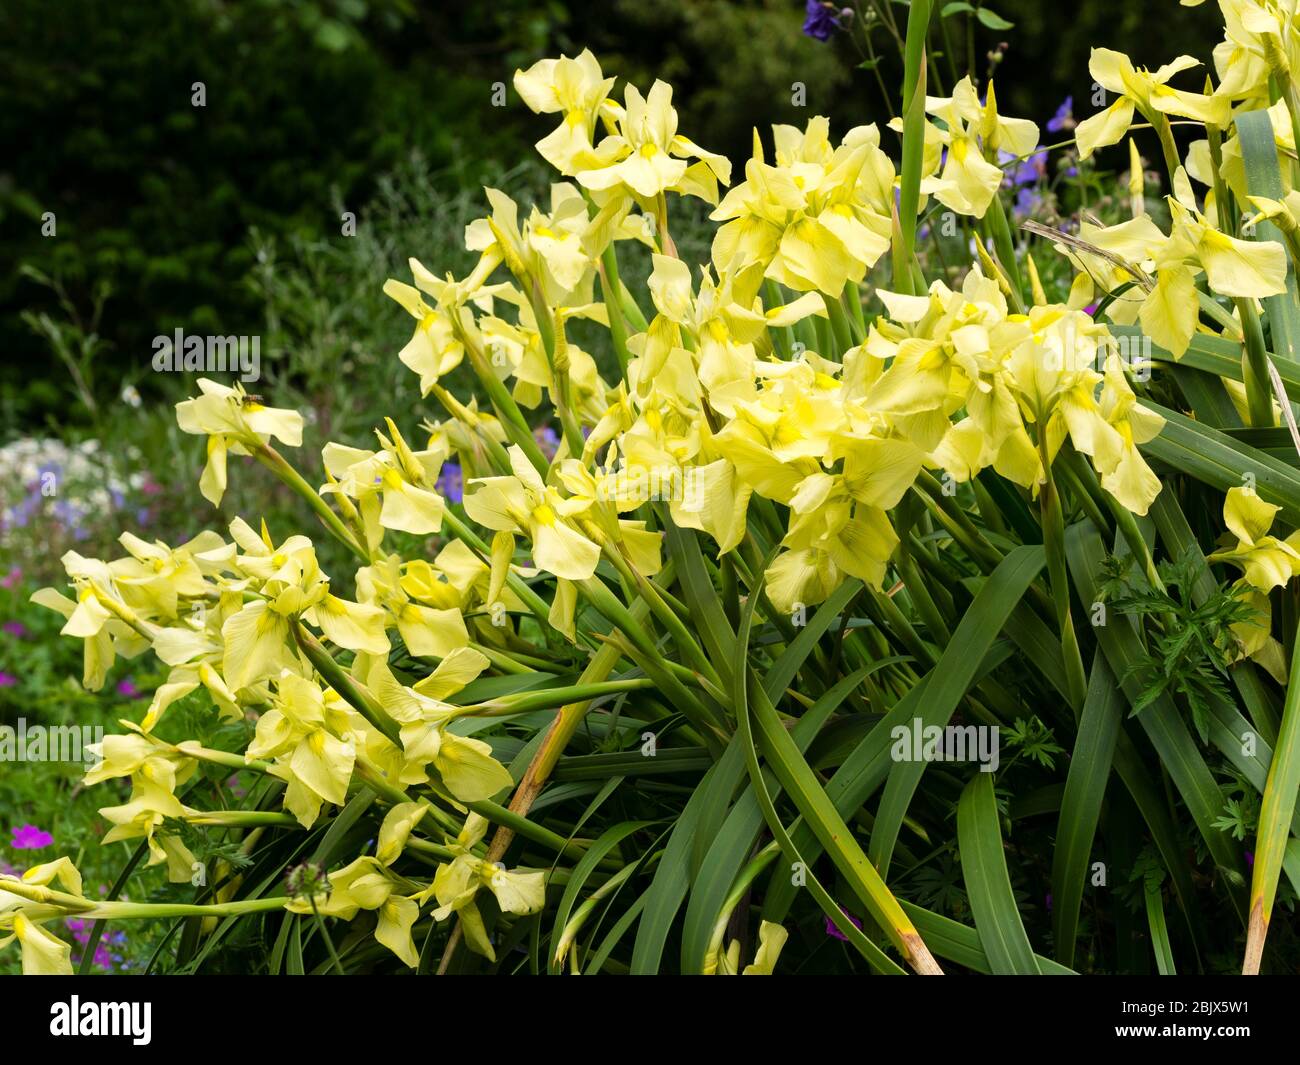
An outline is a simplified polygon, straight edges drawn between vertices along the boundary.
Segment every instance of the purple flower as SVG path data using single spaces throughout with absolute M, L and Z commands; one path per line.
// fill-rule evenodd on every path
M 21 639 L 25 638 L 29 632 L 23 623 L 16 621 L 10 621 L 4 623 L 0 628 L 8 635 Z
M 50 834 L 33 825 L 26 824 L 20 827 L 11 829 L 13 836 L 10 846 L 16 850 L 38 850 L 50 846 L 54 843 L 54 837 Z
M 847 942 L 848 937 L 842 934 L 828 915 L 824 919 L 826 934 L 840 940 Z M 862 930 L 862 922 L 857 918 L 841 909 L 842 914 L 858 929 Z
M 1095 302 L 1084 307 L 1083 309 L 1085 313 L 1091 316 L 1095 316 L 1099 304 Z
M 120 681 L 116 687 L 116 692 L 126 698 L 131 699 L 139 697 L 142 694 L 140 689 L 134 684 L 131 677 L 127 677 Z
M 1067 96 L 1058 108 L 1054 115 L 1046 124 L 1046 129 L 1050 132 L 1059 132 L 1066 130 L 1073 129 L 1076 124 L 1072 114 L 1072 96 Z
M 803 27 L 803 34 L 820 41 L 826 41 L 836 32 L 843 29 L 843 11 L 832 4 L 823 0 L 806 0 L 806 17 Z
M 1014 214 L 1023 217 L 1032 216 L 1041 202 L 1041 198 L 1036 190 L 1031 188 L 1023 188 L 1018 191 L 1013 209 Z
M 1047 150 L 1039 149 L 1033 154 L 1021 161 L 1014 172 L 1013 181 L 1015 185 L 1020 186 L 1034 184 L 1047 176 Z
M 100 940 L 93 957 L 93 964 L 101 969 L 110 970 L 115 963 L 119 964 L 123 963 L 123 955 L 113 952 L 110 947 L 123 945 L 126 939 L 124 931 L 105 933 Z M 71 933 L 74 941 L 83 948 L 82 953 L 72 957 L 73 964 L 80 964 L 84 949 L 88 945 L 91 931 L 86 920 L 75 918 L 65 919 L 64 924 Z
M 533 430 L 533 436 L 543 454 L 549 461 L 553 459 L 559 447 L 560 439 L 555 430 L 548 426 L 541 426 Z
M 446 462 L 443 466 L 435 486 L 436 490 L 447 499 L 455 503 L 460 503 L 463 499 L 463 476 L 461 466 L 456 462 Z
M 0 688 L 14 687 L 17 683 L 17 679 L 14 675 L 0 670 Z

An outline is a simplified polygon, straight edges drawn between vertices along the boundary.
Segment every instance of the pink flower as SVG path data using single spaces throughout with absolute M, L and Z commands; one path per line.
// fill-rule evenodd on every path
M 54 837 L 50 834 L 31 824 L 26 824 L 20 827 L 12 829 L 13 838 L 10 845 L 14 850 L 34 850 L 41 849 L 51 846 L 54 842 Z
M 9 589 L 15 587 L 22 578 L 22 570 L 18 567 L 14 567 L 2 578 L 0 578 L 0 586 Z

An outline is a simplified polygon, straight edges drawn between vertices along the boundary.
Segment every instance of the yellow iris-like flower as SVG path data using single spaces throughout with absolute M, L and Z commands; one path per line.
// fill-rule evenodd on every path
M 597 120 L 603 114 L 612 119 L 618 108 L 607 99 L 616 79 L 604 77 L 598 59 L 585 48 L 577 57 L 542 58 L 526 71 L 515 71 L 514 86 L 527 106 L 537 114 L 559 113 L 562 117 L 561 126 L 535 145 L 540 155 L 563 175 L 572 176 L 577 170 L 600 162 L 593 149 Z
M 923 193 L 935 195 L 940 202 L 961 214 L 982 218 L 1001 184 L 1004 174 L 994 162 L 999 152 L 1014 157 L 1025 157 L 1033 153 L 1038 144 L 1038 127 L 1029 120 L 1008 118 L 998 115 L 994 88 L 991 82 L 983 104 L 969 76 L 954 85 L 952 96 L 947 98 L 926 97 L 926 111 L 944 121 L 945 129 L 937 132 L 937 141 L 948 148 L 941 173 L 927 178 L 920 187 Z
M 710 218 L 723 222 L 714 239 L 711 256 L 719 270 L 736 270 L 758 260 L 765 264 L 765 276 L 799 292 L 818 291 L 837 298 L 849 281 L 858 282 L 889 247 L 893 167 L 878 145 L 878 130 L 870 126 L 852 130 L 837 149 L 829 145 L 827 119 L 812 118 L 803 134 L 791 127 L 775 126 L 776 165 L 767 165 L 762 144 L 755 133 L 754 154 L 746 166 L 746 178 L 723 198 Z
M 256 733 L 246 752 L 247 759 L 274 759 L 270 773 L 287 781 L 283 805 L 308 829 L 315 822 L 324 801 L 338 806 L 344 804 L 356 757 L 356 745 L 347 730 L 347 723 L 331 710 L 322 691 L 315 683 L 285 669 L 278 678 L 272 706 L 258 717 Z
M 322 453 L 325 467 L 332 479 L 320 492 L 340 492 L 357 502 L 369 549 L 375 550 L 382 539 L 382 529 L 397 530 L 419 535 L 441 530 L 444 502 L 434 488 L 446 454 L 445 448 L 431 448 L 416 452 L 409 447 L 391 419 L 386 419 L 387 436 L 377 431 L 382 450 L 374 452 L 334 443 L 327 444 Z
M 248 454 L 274 437 L 292 448 L 300 445 L 303 421 L 298 412 L 263 406 L 260 401 L 246 393 L 240 384 L 227 387 L 202 377 L 198 382 L 202 395 L 196 398 L 179 402 L 176 406 L 177 422 L 183 432 L 208 436 L 207 462 L 200 480 L 200 491 L 214 506 L 219 505 L 226 488 L 226 457 L 228 453 Z
M 615 132 L 602 139 L 589 166 L 580 164 L 574 175 L 581 186 L 596 193 L 623 192 L 648 209 L 664 191 L 688 193 L 716 203 L 718 181 L 725 185 L 730 181 L 730 160 L 704 149 L 677 132 L 678 117 L 671 104 L 672 87 L 657 79 L 645 97 L 631 83 L 625 86 L 625 108 L 613 108 Z
M 525 915 L 541 911 L 545 900 L 545 874 L 540 871 L 507 870 L 476 856 L 472 849 L 486 834 L 488 822 L 478 814 L 470 813 L 463 829 L 451 846 L 457 856 L 449 863 L 440 865 L 430 886 L 421 896 L 421 903 L 431 896 L 440 904 L 433 912 L 434 920 L 443 921 L 454 913 L 459 916 L 467 945 L 475 952 L 494 961 L 495 954 L 474 899 L 481 888 L 487 888 L 494 895 L 501 910 L 506 913 Z
M 1233 633 L 1241 642 L 1241 653 L 1257 661 L 1281 683 L 1286 683 L 1286 661 L 1280 644 L 1271 634 L 1271 605 L 1268 595 L 1274 588 L 1286 586 L 1300 571 L 1300 531 L 1282 540 L 1268 533 L 1280 507 L 1261 500 L 1253 490 L 1235 486 L 1226 493 L 1223 511 L 1224 520 L 1232 539 L 1225 535 L 1221 549 L 1206 557 L 1212 562 L 1225 562 L 1242 571 L 1243 576 L 1234 587 L 1236 594 L 1254 608 L 1254 616 L 1231 626 Z
M 1152 72 L 1134 65 L 1127 56 L 1107 48 L 1092 48 L 1088 69 L 1096 82 L 1107 90 L 1118 95 L 1118 99 L 1103 111 L 1079 123 L 1075 132 L 1081 158 L 1087 159 L 1097 148 L 1118 143 L 1129 130 L 1136 110 L 1153 123 L 1159 115 L 1188 118 L 1221 128 L 1227 126 L 1232 104 L 1227 96 L 1212 96 L 1176 89 L 1166 84 L 1179 72 L 1199 66 L 1199 62 L 1189 56 L 1181 56 Z
M 344 867 L 329 874 L 329 889 L 324 899 L 296 898 L 285 904 L 285 909 L 292 913 L 317 914 L 352 921 L 361 910 L 373 911 L 376 919 L 375 938 L 412 969 L 418 965 L 419 958 L 410 931 L 418 918 L 420 907 L 414 896 L 415 885 L 394 873 L 375 856 L 363 856 Z
M 567 580 L 583 580 L 592 576 L 600 556 L 600 547 L 575 529 L 568 519 L 586 509 L 586 502 L 563 498 L 554 487 L 546 485 L 518 447 L 510 447 L 509 454 L 514 475 L 475 479 L 476 490 L 464 498 L 465 511 L 480 525 L 496 531 L 526 534 L 532 545 L 534 560 L 539 568 Z
M 39 903 L 4 889 L 6 880 L 33 886 L 48 887 L 56 882 L 65 893 L 84 899 L 81 874 L 66 856 L 28 869 L 19 878 L 0 874 L 0 931 L 8 930 L 10 934 L 0 938 L 0 949 L 16 940 L 20 944 L 23 975 L 72 975 L 71 946 L 42 926 L 53 915 Z

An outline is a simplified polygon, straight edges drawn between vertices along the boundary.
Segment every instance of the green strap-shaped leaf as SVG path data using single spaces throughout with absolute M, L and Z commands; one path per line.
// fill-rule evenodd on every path
M 957 828 L 962 872 L 980 941 L 994 973 L 1000 975 L 1041 975 L 1040 969 L 1017 908 L 1005 858 L 992 777 L 989 773 L 977 772 L 963 790 L 957 808 Z
M 744 667 L 748 632 L 755 596 L 751 595 L 744 617 L 745 636 L 738 638 L 734 677 L 737 715 L 744 717 L 744 734 L 738 732 L 737 739 L 745 739 L 751 724 L 757 745 L 777 778 L 849 886 L 913 969 L 922 974 L 942 973 L 930 951 L 858 843 L 784 725 L 760 684 L 747 684 L 750 672 Z M 750 759 L 751 779 L 761 800 L 767 795 L 755 757 Z
M 1158 437 L 1140 446 L 1144 453 L 1171 467 L 1223 492 L 1243 485 L 1243 474 L 1249 473 L 1254 476 L 1256 490 L 1261 498 L 1282 508 L 1283 520 L 1292 525 L 1300 525 L 1300 471 L 1285 463 L 1224 433 L 1204 425 L 1179 413 L 1152 403 L 1143 404 L 1167 420 Z
M 1148 885 L 1145 890 L 1145 905 L 1158 972 L 1162 975 L 1176 975 L 1176 971 L 1164 909 L 1163 896 L 1158 886 Z
M 636 975 L 653 975 L 659 971 L 667 937 L 689 887 L 689 856 L 695 830 L 707 801 L 709 781 L 717 776 L 735 774 L 737 782 L 745 770 L 743 752 L 733 736 L 722 756 L 692 793 L 678 817 L 650 886 L 647 890 L 633 951 L 631 972 Z
M 1094 655 L 1087 695 L 1081 713 L 1077 735 L 1071 755 L 1053 854 L 1052 897 L 1053 932 L 1056 957 L 1064 966 L 1073 964 L 1079 911 L 1092 848 L 1121 722 L 1124 700 L 1102 654 Z
M 1271 119 L 1267 111 L 1255 111 L 1236 114 L 1234 121 L 1241 149 L 1248 194 L 1281 201 L 1286 193 L 1282 178 Z M 1286 292 L 1265 298 L 1264 303 L 1273 339 L 1273 346 L 1279 358 L 1294 363 L 1300 360 L 1300 295 L 1288 254 L 1287 263 Z M 1274 241 L 1286 247 L 1284 236 L 1273 222 L 1261 219 L 1255 226 L 1255 238 L 1261 241 Z
M 553 974 L 559 974 L 563 962 L 562 949 L 568 949 L 569 945 L 565 940 L 564 933 L 575 904 L 581 891 L 604 857 L 623 840 L 635 832 L 654 823 L 647 821 L 626 821 L 613 825 L 594 841 L 572 870 L 556 910 L 551 941 L 551 952 L 548 962 L 548 970 Z
M 1270 765 L 1261 805 L 1250 894 L 1248 936 L 1244 971 L 1258 972 L 1278 883 L 1288 848 L 1300 782 L 1300 639 L 1296 639 L 1278 739 Z
M 741 795 L 729 812 L 692 881 L 682 937 L 682 967 L 684 972 L 697 973 L 705 962 L 713 928 L 738 874 L 751 853 L 764 821 L 763 813 L 751 785 Z M 861 669 L 844 678 L 802 715 L 790 732 L 801 753 L 805 752 L 829 716 L 872 670 Z M 773 775 L 767 786 L 773 799 L 780 793 L 780 787 Z
M 902 906 L 936 955 L 982 974 L 992 974 L 993 970 L 976 929 L 904 900 L 899 900 Z M 1078 975 L 1075 971 L 1044 956 L 1035 954 L 1035 959 L 1041 973 L 1048 976 L 1063 976 Z
M 1156 698 L 1136 716 L 1191 814 L 1214 861 L 1231 880 L 1241 878 L 1240 857 L 1225 833 L 1212 824 L 1222 811 L 1224 796 L 1172 700 L 1167 695 Z M 1138 652 L 1139 634 L 1131 618 L 1112 614 L 1107 623 L 1094 629 L 1111 670 L 1119 677 L 1129 677 L 1120 684 L 1131 703 L 1141 694 L 1141 680 L 1129 673 Z M 1101 540 L 1090 524 L 1079 523 L 1067 529 L 1067 554 L 1078 593 L 1083 602 L 1095 602 L 1103 550 Z M 1236 892 L 1229 893 L 1235 902 L 1240 902 Z
M 748 642 L 757 596 L 752 596 L 742 612 L 733 673 L 733 695 L 738 723 L 737 740 L 743 744 L 754 797 L 771 832 L 788 861 L 802 866 L 804 885 L 827 917 L 878 973 L 889 975 L 906 975 L 894 962 L 850 920 L 813 871 L 811 862 L 805 860 L 793 843 L 775 808 L 766 780 L 768 774 L 762 770 L 755 741 L 749 701 L 751 683 L 758 699 L 771 708 L 762 690 L 754 681 L 747 665 Z M 929 956 L 923 943 L 918 939 L 912 949 L 902 951 L 914 965 L 918 965 L 918 952 L 938 972 L 937 966 Z M 903 942 L 911 943 L 906 929 L 902 929 Z M 923 966 L 918 971 L 931 971 Z
M 990 575 L 962 619 L 935 667 L 919 716 L 922 728 L 945 728 L 974 679 L 980 660 L 1003 628 L 1012 611 L 1045 563 L 1044 548 L 1036 546 L 1022 546 L 1009 553 Z M 886 876 L 893 849 L 907 810 L 928 764 L 919 759 L 897 762 L 890 771 L 871 836 L 869 853 L 875 867 Z

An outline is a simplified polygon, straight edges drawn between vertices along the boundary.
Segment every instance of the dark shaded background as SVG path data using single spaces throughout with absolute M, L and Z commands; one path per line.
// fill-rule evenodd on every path
M 258 308 L 245 281 L 252 262 L 251 226 L 269 234 L 338 234 L 339 212 L 364 202 L 380 176 L 418 147 L 448 188 L 474 185 L 491 161 L 508 166 L 550 127 L 523 108 L 511 88 L 506 109 L 490 107 L 492 86 L 538 57 L 593 48 L 606 70 L 647 87 L 656 76 L 672 82 L 683 129 L 704 146 L 744 159 L 753 127 L 828 112 L 836 130 L 889 117 L 875 77 L 846 37 L 821 43 L 802 35 L 803 4 L 795 0 L 618 0 L 597 4 L 519 0 L 459 4 L 414 0 L 5 0 L 0 19 L 0 410 L 6 437 L 40 425 L 76 421 L 67 377 L 37 316 L 74 316 L 103 342 L 89 390 L 110 401 L 120 387 L 111 360 L 148 360 L 150 338 L 180 325 L 190 332 L 256 334 Z M 1215 6 L 994 0 L 993 9 L 1015 28 L 998 32 L 976 23 L 972 44 L 978 68 L 1003 40 L 1009 44 L 997 73 L 1001 110 L 1044 122 L 1068 94 L 1086 115 L 1088 47 L 1109 45 L 1153 66 L 1185 51 L 1205 59 L 1222 26 Z M 892 90 L 901 76 L 882 36 L 881 80 Z M 42 237 L 40 219 L 47 210 L 57 215 L 57 239 Z M 791 84 L 806 85 L 807 108 L 791 106 Z M 191 85 L 205 83 L 207 107 L 191 106 Z M 961 20 L 952 21 L 961 68 L 966 53 Z

